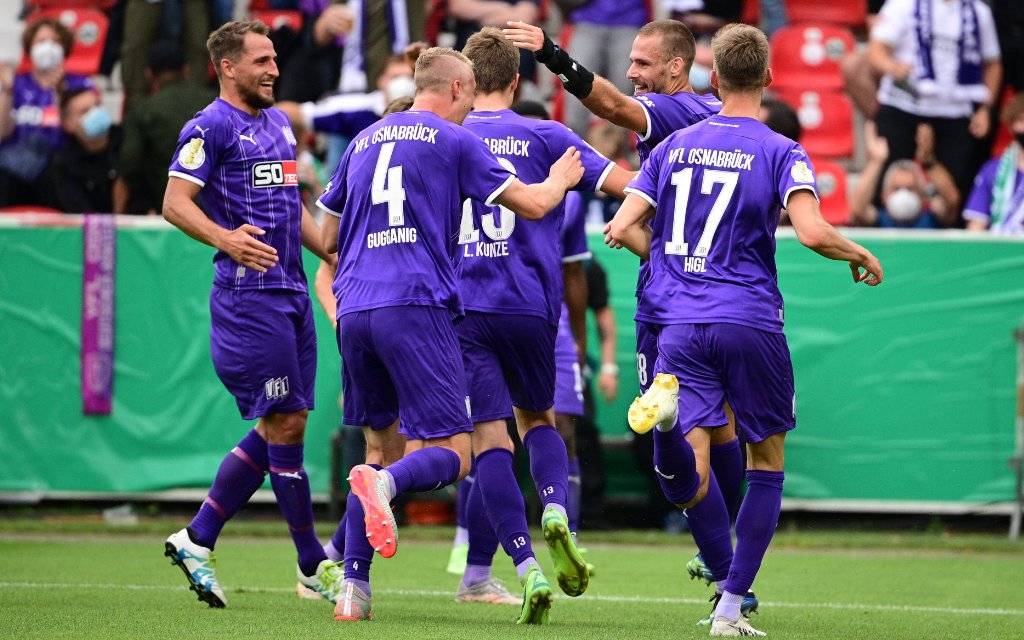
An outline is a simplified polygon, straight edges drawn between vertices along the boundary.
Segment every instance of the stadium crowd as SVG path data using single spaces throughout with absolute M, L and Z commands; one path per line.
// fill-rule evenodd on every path
M 385 99 L 359 100 L 367 92 L 390 98 L 409 93 L 411 68 L 396 70 L 393 60 L 412 41 L 451 45 L 458 50 L 482 26 L 502 26 L 509 20 L 540 22 L 587 67 L 630 94 L 629 47 L 639 27 L 656 16 L 669 16 L 689 26 L 699 44 L 688 76 L 696 92 L 709 92 L 710 36 L 723 24 L 745 20 L 761 26 L 779 51 L 775 84 L 765 96 L 797 112 L 809 153 L 832 179 L 851 186 L 836 191 L 839 202 L 822 193 L 827 218 L 840 225 L 1021 231 L 1017 215 L 988 213 L 1005 209 L 1021 176 L 1020 142 L 1014 141 L 1011 99 L 1024 80 L 1019 51 L 1024 35 L 1024 8 L 1011 0 L 872 0 L 848 2 L 839 11 L 801 0 L 714 0 L 614 1 L 456 0 L 445 3 L 420 1 L 232 0 L 25 0 L 21 62 L 0 64 L 0 208 L 33 206 L 69 213 L 102 212 L 158 215 L 165 182 L 161 168 L 173 150 L 173 132 L 214 94 L 215 80 L 205 49 L 205 35 L 228 19 L 246 14 L 269 23 L 281 73 L 275 88 L 305 145 L 299 161 L 309 200 L 332 172 L 352 136 L 384 111 Z M 635 136 L 618 143 L 623 133 L 567 97 L 545 68 L 522 52 L 518 98 L 539 101 L 559 120 L 626 166 L 639 167 Z M 591 194 L 585 198 L 591 222 L 609 219 L 617 202 Z M 77 95 L 83 89 L 100 94 L 96 105 Z M 993 194 L 996 172 L 1001 176 L 999 195 Z M 906 188 L 888 188 L 905 175 Z M 931 149 L 918 148 L 923 137 Z
M 392 499 L 462 482 L 465 555 L 456 601 L 520 605 L 519 624 L 547 624 L 554 591 L 533 551 L 524 500 L 515 487 L 508 420 L 513 419 L 543 510 L 539 525 L 552 562 L 548 576 L 571 598 L 586 592 L 593 569 L 576 543 L 580 512 L 574 426 L 557 417 L 582 415 L 580 296 L 568 283 L 587 254 L 582 219 L 605 222 L 605 243 L 634 252 L 643 261 L 637 285 L 638 396 L 627 419 L 636 434 L 651 433 L 655 479 L 666 500 L 683 510 L 701 553 L 686 566 L 690 575 L 717 584 L 708 624 L 712 636 L 763 636 L 747 619 L 759 604 L 751 589 L 777 522 L 782 494 L 784 437 L 795 425 L 794 384 L 774 263 L 774 234 L 783 208 L 801 243 L 828 259 L 849 263 L 854 283 L 881 284 L 882 266 L 867 249 L 839 235 L 823 216 L 826 198 L 812 169 L 818 158 L 853 163 L 857 137 L 867 155 L 843 223 L 887 227 L 1024 230 L 1021 99 L 1009 100 L 1003 116 L 1014 139 L 987 163 L 1005 84 L 995 10 L 980 0 L 887 0 L 868 32 L 861 82 L 878 82 L 876 105 L 862 95 L 863 136 L 830 105 L 849 105 L 843 83 L 846 26 L 782 18 L 801 3 L 672 0 L 657 9 L 671 18 L 654 20 L 646 3 L 562 2 L 561 47 L 539 26 L 545 6 L 529 1 L 451 0 L 444 11 L 416 0 L 335 4 L 316 0 L 249 5 L 252 20 L 226 21 L 236 8 L 224 2 L 130 0 L 117 4 L 123 89 L 122 127 L 103 105 L 94 80 L 70 71 L 76 34 L 44 8 L 24 28 L 24 70 L 2 67 L 0 166 L 4 207 L 33 205 L 68 212 L 159 213 L 194 239 L 217 248 L 211 299 L 211 356 L 243 419 L 258 421 L 224 459 L 194 520 L 166 540 L 166 554 L 210 607 L 227 605 L 211 554 L 222 529 L 268 477 L 297 550 L 298 593 L 332 602 L 336 621 L 371 619 L 371 562 L 395 555 L 399 539 Z M 306 418 L 313 405 L 316 340 L 301 247 L 323 260 L 343 364 L 344 423 L 364 427 L 367 460 L 352 468 L 345 516 L 326 546 L 314 531 L 310 487 L 303 465 Z M 739 21 L 758 8 L 779 52 L 795 41 L 799 56 L 769 69 L 769 40 L 761 30 Z M 523 586 L 520 598 L 490 576 L 498 546 L 510 556 Z M 791 82 L 827 59 L 834 90 Z M 572 128 L 526 114 L 523 98 L 546 101 Z M 194 54 L 201 34 L 214 72 Z M 861 11 L 845 24 L 860 29 L 869 18 Z M 456 46 L 412 46 L 423 38 Z M 778 97 L 761 102 L 777 79 Z

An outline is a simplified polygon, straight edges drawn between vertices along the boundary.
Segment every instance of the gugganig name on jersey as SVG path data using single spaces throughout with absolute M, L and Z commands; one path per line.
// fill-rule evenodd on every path
M 285 160 L 283 161 L 269 161 L 257 163 L 253 166 L 251 186 L 255 188 L 265 188 L 281 186 L 297 187 L 299 183 L 297 169 L 297 160 Z
M 688 164 L 710 166 L 718 168 L 752 170 L 752 163 L 755 158 L 755 154 L 745 153 L 739 150 L 729 151 L 701 148 L 694 148 L 686 149 L 682 147 L 669 151 L 667 163 L 672 164 L 684 161 Z
M 420 141 L 436 145 L 436 136 L 440 130 L 418 123 L 414 125 L 398 125 L 384 126 L 374 131 L 372 135 L 357 140 L 353 153 L 359 153 L 367 149 L 370 144 L 379 144 L 385 142 L 401 140 Z

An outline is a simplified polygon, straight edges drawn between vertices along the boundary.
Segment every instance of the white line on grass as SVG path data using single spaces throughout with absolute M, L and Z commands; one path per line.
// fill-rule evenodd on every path
M 1014 609 L 965 608 L 830 602 L 813 603 L 762 601 L 764 606 L 781 608 L 865 610 L 932 613 L 960 615 L 991 615 L 1024 616 L 1024 610 Z M 0 582 L 0 589 L 115 589 L 143 591 L 172 591 L 185 590 L 183 586 L 104 583 L 52 583 L 30 582 Z M 707 604 L 706 599 L 682 598 L 657 598 L 638 596 L 588 595 L 580 600 L 558 597 L 563 602 L 579 602 L 592 601 L 622 603 L 657 604 Z M 452 598 L 451 591 L 429 590 L 377 589 L 376 592 L 383 595 Z M 236 587 L 232 589 L 237 592 L 258 593 L 293 593 L 295 589 L 258 587 Z

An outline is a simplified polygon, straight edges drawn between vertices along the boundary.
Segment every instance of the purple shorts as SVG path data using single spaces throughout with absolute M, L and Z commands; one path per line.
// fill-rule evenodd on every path
M 641 396 L 648 390 L 656 374 L 662 371 L 654 369 L 658 354 L 658 335 L 661 328 L 659 325 L 637 320 L 635 323 L 637 368 L 640 391 Z
M 345 421 L 358 420 L 373 429 L 381 429 L 393 423 L 396 416 L 400 419 L 399 432 L 414 440 L 440 438 L 471 431 L 463 365 L 449 310 L 441 308 L 420 306 L 401 306 L 353 312 L 342 316 L 339 321 L 340 351 L 346 369 L 352 375 L 343 375 L 345 402 Z
M 795 403 L 793 368 L 785 334 L 768 332 L 737 324 L 713 323 L 667 325 L 660 330 L 657 371 L 675 375 L 679 381 L 679 424 L 687 434 L 694 427 L 718 427 L 728 423 L 722 405 L 727 400 L 735 415 L 738 434 L 746 442 L 757 443 L 776 433 L 795 428 Z
M 543 318 L 528 316 L 468 312 L 464 319 L 455 326 L 462 349 L 470 395 L 472 421 L 476 423 L 512 417 L 512 406 L 529 411 L 544 411 L 552 407 L 554 402 L 555 370 L 554 348 L 556 329 Z
M 584 416 L 584 411 L 582 379 L 574 341 L 563 311 L 563 317 L 558 326 L 555 343 L 555 363 L 556 371 L 554 405 L 555 413 L 576 416 Z
M 317 343 L 309 294 L 283 290 L 233 290 L 213 286 L 210 298 L 211 326 L 210 340 L 212 360 L 218 377 L 235 398 L 242 417 L 249 420 L 277 413 L 290 413 L 314 407 L 315 375 L 317 363 Z
M 360 404 L 360 400 L 354 393 L 350 396 L 343 392 L 342 412 L 344 425 L 362 427 L 369 426 L 369 420 L 365 407 Z M 343 362 L 341 369 L 342 389 L 351 389 L 354 382 L 352 378 L 353 373 L 350 367 L 346 367 Z M 341 350 L 340 337 L 340 322 L 336 328 L 336 338 L 338 342 L 339 354 Z M 384 429 L 392 423 L 397 416 L 397 409 L 388 425 L 380 425 L 376 430 Z

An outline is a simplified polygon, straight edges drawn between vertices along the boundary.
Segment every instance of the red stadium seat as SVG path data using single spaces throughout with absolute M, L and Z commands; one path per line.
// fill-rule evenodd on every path
M 852 104 L 843 93 L 836 91 L 826 91 L 820 92 L 811 90 L 799 91 L 790 90 L 777 92 L 778 98 L 796 109 L 803 132 L 800 142 L 812 156 L 833 158 L 852 156 L 854 151 L 853 118 Z
M 71 53 L 65 62 L 65 70 L 69 73 L 90 76 L 99 72 L 101 58 L 109 26 L 109 21 L 106 15 L 97 9 L 52 7 L 37 11 L 29 15 L 27 19 L 28 24 L 43 18 L 55 18 L 70 29 L 74 35 L 74 41 Z M 30 68 L 30 62 L 24 55 L 17 71 L 24 72 Z
M 852 33 L 842 27 L 824 24 L 801 24 L 780 29 L 771 37 L 771 66 L 774 78 L 773 89 L 792 89 L 841 90 L 845 85 L 839 67 L 840 60 L 856 46 Z
M 867 12 L 867 0 L 833 0 L 829 1 L 817 0 L 786 0 L 787 15 L 791 24 L 804 22 L 825 23 L 832 23 L 852 27 L 862 27 L 865 23 Z
M 276 10 L 250 10 L 250 17 L 251 19 L 260 21 L 269 26 L 271 30 L 275 30 L 286 27 L 297 33 L 301 31 L 303 23 L 303 14 L 298 11 Z
M 849 224 L 850 212 L 847 195 L 847 173 L 840 164 L 824 159 L 812 159 L 813 166 L 819 192 L 821 212 L 825 220 L 835 226 L 845 226 Z

